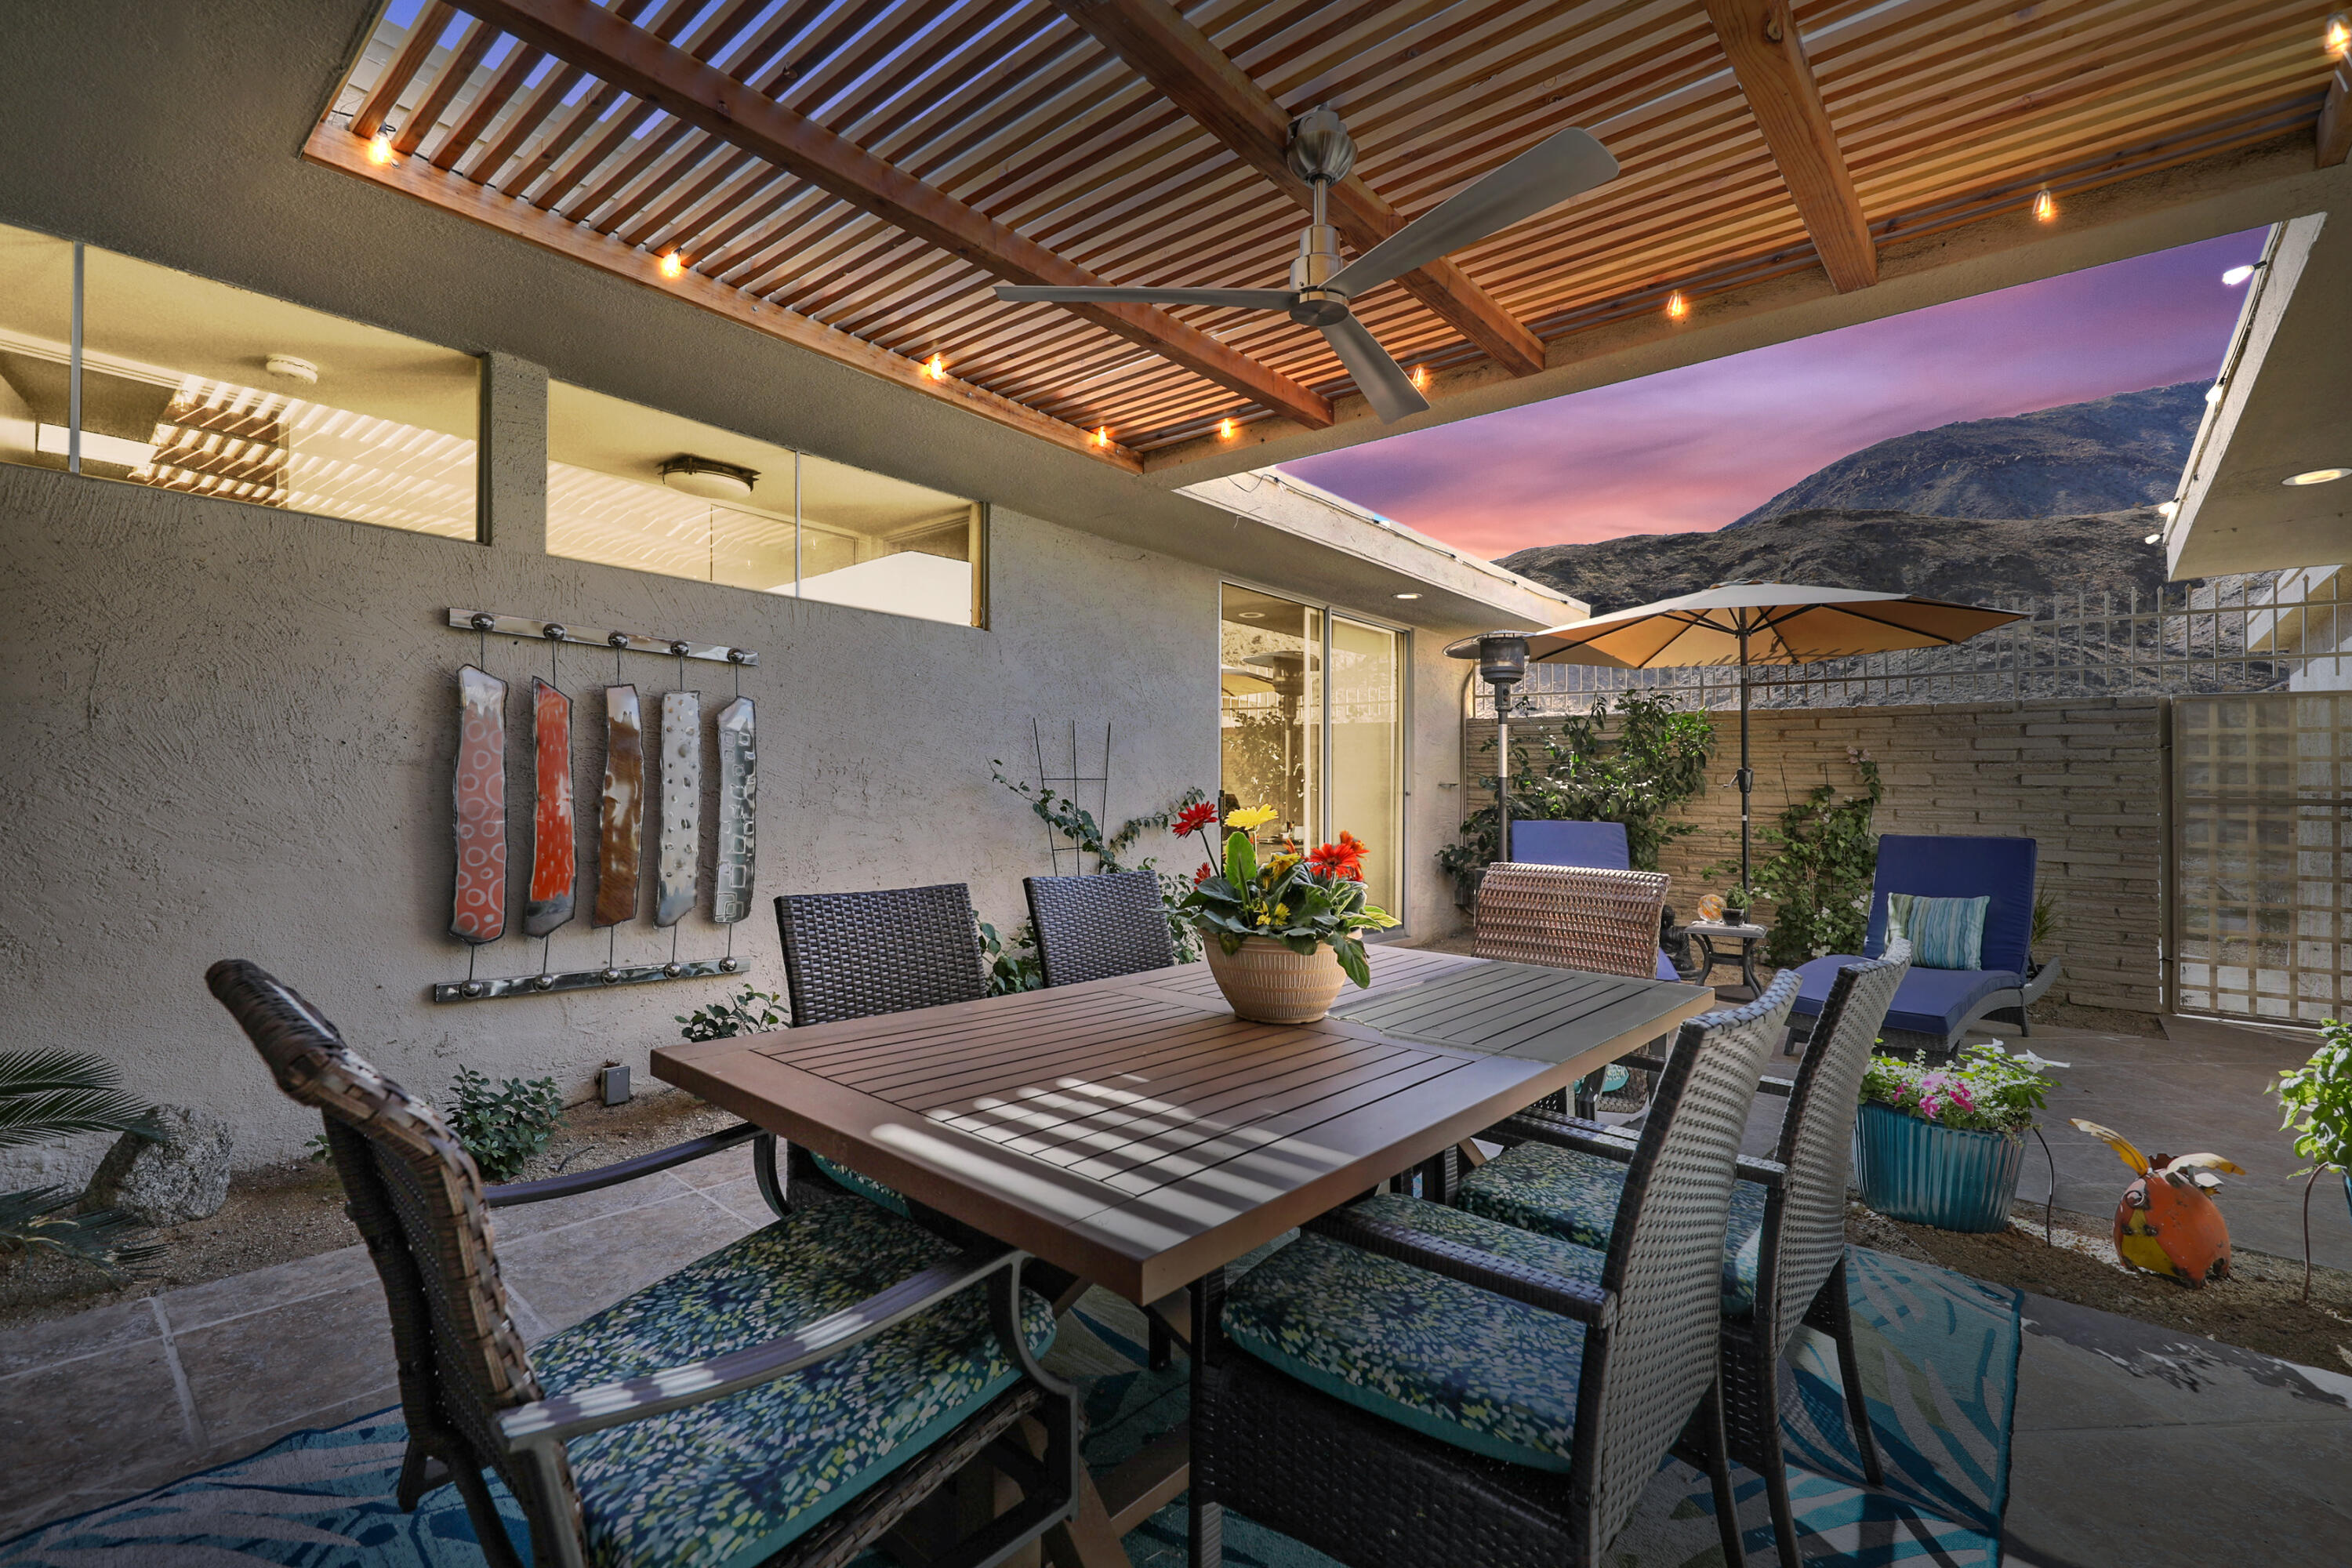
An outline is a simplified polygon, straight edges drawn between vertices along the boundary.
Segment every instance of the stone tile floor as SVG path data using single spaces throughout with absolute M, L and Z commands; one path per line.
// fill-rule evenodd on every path
M 2021 1568 L 2092 1568 L 2110 1563 L 2207 1568 L 2215 1561 L 2312 1564 L 2352 1560 L 2352 1380 L 2086 1309 L 2029 1296 L 2012 1458 L 2010 1561 Z M 385 1310 L 364 1249 L 357 1247 L 0 1334 L 0 1539 L 258 1449 L 286 1432 L 338 1422 L 396 1402 Z M 2295 1192 L 2268 1178 L 2292 1160 L 2261 1086 L 2309 1048 L 2292 1037 L 2199 1024 L 2166 1041 L 2037 1030 L 2036 1048 L 2074 1064 L 2050 1121 L 2078 1114 L 2116 1126 L 2147 1148 L 2215 1148 L 2255 1171 L 2223 1194 L 2242 1243 L 2285 1255 Z M 499 1254 L 520 1323 L 531 1340 L 570 1324 L 765 1221 L 746 1150 L 615 1188 L 499 1215 Z M 2068 1128 L 2052 1135 L 2063 1205 L 2104 1213 L 2126 1173 L 2105 1146 Z M 2324 1225 L 2323 1261 L 2349 1255 L 2340 1190 Z M 2041 1195 L 2037 1158 L 2026 1191 Z

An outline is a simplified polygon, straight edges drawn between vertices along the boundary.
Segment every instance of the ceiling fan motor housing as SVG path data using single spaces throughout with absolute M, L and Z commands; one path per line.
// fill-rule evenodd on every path
M 1302 180 L 1328 184 L 1345 179 L 1352 169 L 1357 150 L 1339 114 L 1327 107 L 1318 107 L 1293 121 L 1286 158 L 1290 168 Z

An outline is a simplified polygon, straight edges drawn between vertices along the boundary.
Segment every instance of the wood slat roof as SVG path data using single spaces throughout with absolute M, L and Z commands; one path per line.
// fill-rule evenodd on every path
M 378 25 L 307 144 L 306 155 L 498 226 L 1057 443 L 1135 468 L 1141 455 L 1269 414 L 1240 393 L 1063 307 L 999 303 L 993 272 L 594 74 L 562 41 L 520 40 L 457 5 L 436 0 Z M 1463 275 L 1549 345 L 1594 325 L 1821 263 L 1701 0 L 1208 0 L 1182 16 L 1287 112 L 1334 104 L 1359 142 L 1358 174 L 1407 219 L 1564 125 L 1585 125 L 1623 165 L 1618 181 L 1452 257 Z M 1113 283 L 1280 287 L 1306 216 L 1294 201 L 1053 4 L 1039 0 L 612 0 L 599 16 L 717 72 L 1026 241 Z M 2265 0 L 1801 0 L 1792 16 L 1872 238 L 1916 237 L 2096 185 L 2306 130 L 2317 120 L 2335 63 L 2321 47 L 2322 7 Z M 1317 332 L 1270 315 L 1190 306 L 1167 312 L 1317 405 L 1354 390 Z M 1360 300 L 1359 314 L 1402 363 L 1439 372 L 1485 362 L 1485 352 L 1399 284 Z

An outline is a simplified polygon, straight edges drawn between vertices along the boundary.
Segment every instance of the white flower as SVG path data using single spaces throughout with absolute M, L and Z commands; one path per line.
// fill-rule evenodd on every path
M 2051 1060 L 2041 1057 L 2030 1048 L 2025 1048 L 2015 1053 L 2019 1058 L 2037 1068 L 2045 1069 L 2072 1068 L 2070 1063 Z

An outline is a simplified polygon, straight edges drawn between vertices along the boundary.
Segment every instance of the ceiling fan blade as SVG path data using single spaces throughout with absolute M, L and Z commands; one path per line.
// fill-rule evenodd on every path
M 1465 188 L 1353 260 L 1326 284 L 1330 290 L 1352 298 L 1375 286 L 1502 230 L 1615 177 L 1620 169 L 1614 157 L 1586 131 L 1572 127 L 1555 133 Z
M 1319 329 L 1383 424 L 1398 422 L 1430 406 L 1405 372 L 1352 313 Z
M 1297 298 L 1292 291 L 1276 289 L 1022 286 L 999 284 L 993 289 L 1000 300 L 1071 303 L 1133 303 L 1168 305 L 1210 305 L 1286 311 Z

